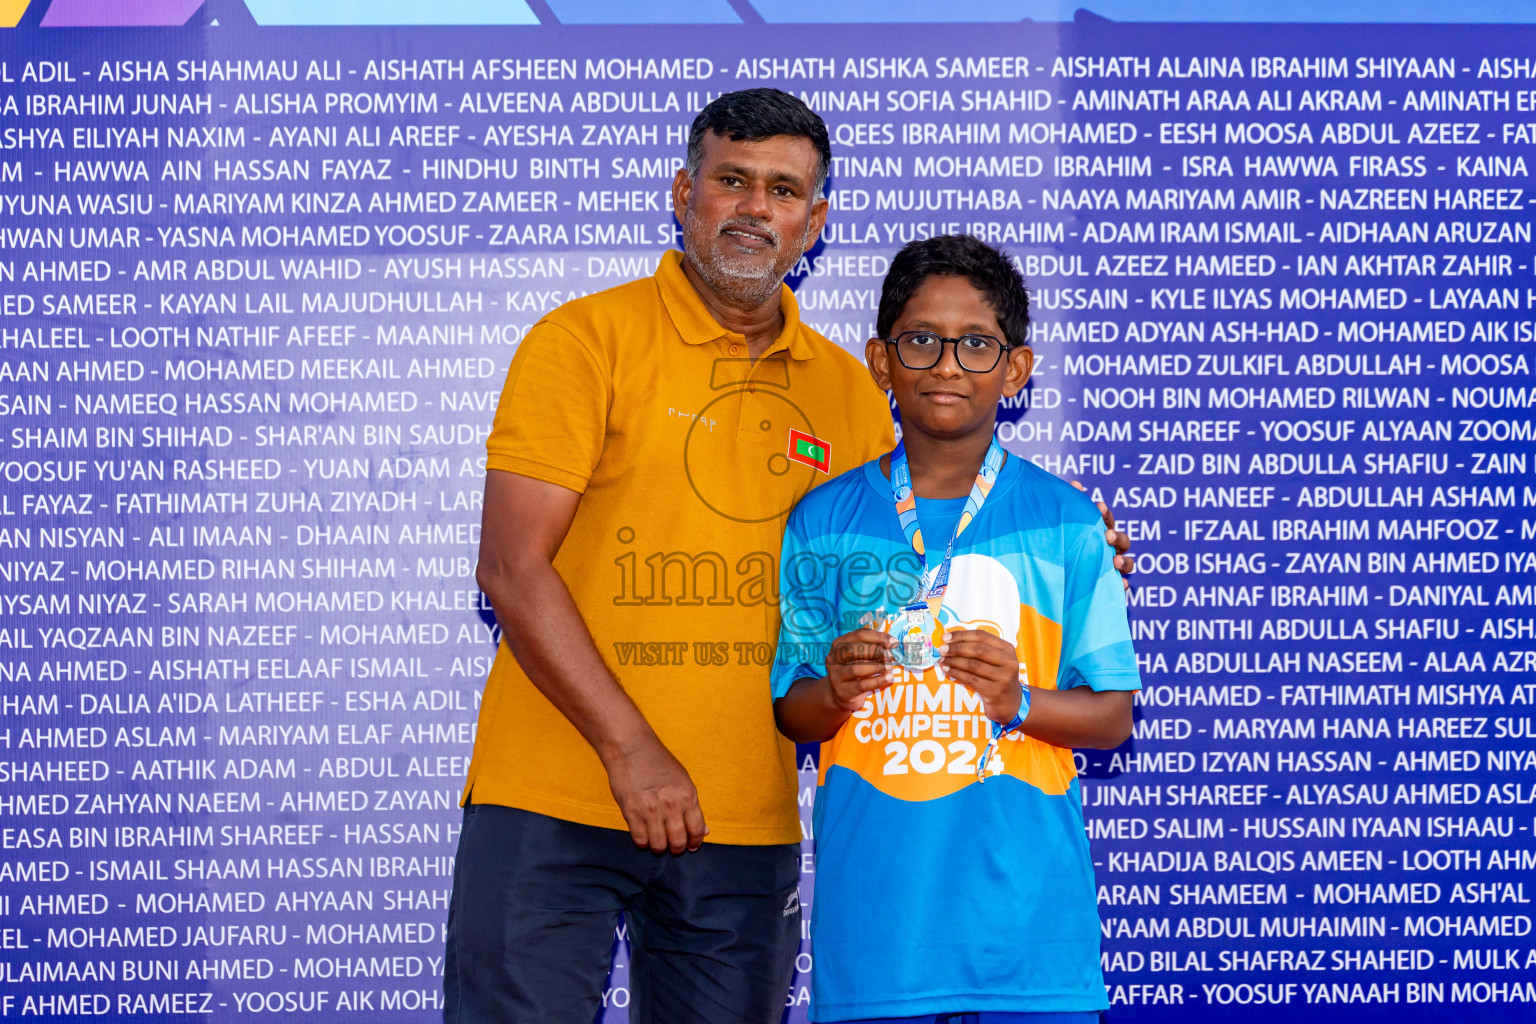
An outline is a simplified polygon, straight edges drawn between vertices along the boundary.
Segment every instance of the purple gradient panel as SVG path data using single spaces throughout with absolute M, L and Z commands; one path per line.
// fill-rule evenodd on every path
M 45 27 L 183 26 L 193 14 L 203 6 L 205 0 L 55 0 L 40 24 Z

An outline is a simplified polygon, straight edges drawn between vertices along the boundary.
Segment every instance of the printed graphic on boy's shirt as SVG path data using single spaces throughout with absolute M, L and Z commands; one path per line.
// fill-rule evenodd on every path
M 907 801 L 926 801 L 949 795 L 978 782 L 976 763 L 991 735 L 981 698 L 966 685 L 944 678 L 938 665 L 918 673 L 899 668 L 896 683 L 870 694 L 865 704 L 822 749 L 821 782 L 832 764 L 851 770 L 884 794 Z M 1019 655 L 1021 682 L 1054 689 L 1060 654 L 1061 626 L 1022 602 L 1017 581 L 1002 563 L 987 555 L 961 554 L 953 559 L 950 583 L 938 616 L 939 630 L 982 629 L 1013 643 Z M 1005 737 L 999 746 L 1005 773 L 1054 796 L 1065 793 L 1076 775 L 1071 752 L 1016 733 Z

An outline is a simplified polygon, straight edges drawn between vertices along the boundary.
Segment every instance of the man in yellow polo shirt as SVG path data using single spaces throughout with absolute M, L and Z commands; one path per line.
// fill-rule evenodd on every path
M 797 782 L 794 748 L 775 728 L 767 680 L 776 628 L 778 555 L 787 513 L 811 487 L 894 447 L 889 405 L 860 362 L 803 325 L 783 277 L 818 236 L 828 209 L 823 189 L 831 158 L 826 127 L 800 100 L 774 89 L 757 89 L 720 96 L 693 121 L 686 167 L 672 184 L 684 231 L 684 253 L 668 253 L 654 276 L 565 304 L 532 328 L 512 363 L 491 435 L 478 580 L 505 631 L 481 707 L 449 918 L 444 1013 L 449 1022 L 591 1022 L 600 1007 L 617 916 L 625 914 L 631 941 L 631 1021 L 657 1024 L 778 1022 L 800 938 Z

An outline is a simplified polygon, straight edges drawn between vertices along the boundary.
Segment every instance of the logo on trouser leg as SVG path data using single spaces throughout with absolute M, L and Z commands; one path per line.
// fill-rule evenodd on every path
M 781 916 L 786 917 L 801 910 L 800 895 L 797 887 L 789 895 Z

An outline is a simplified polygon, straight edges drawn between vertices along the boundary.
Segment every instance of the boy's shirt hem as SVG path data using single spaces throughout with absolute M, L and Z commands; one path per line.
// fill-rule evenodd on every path
M 907 1018 L 933 1015 L 998 1011 L 1022 1013 L 1094 1013 L 1109 1009 L 1107 996 L 1101 998 L 1097 1006 L 1085 1006 L 1071 993 L 1054 996 L 1043 996 L 1023 1001 L 1014 993 L 955 991 L 918 999 L 904 999 L 864 1002 L 844 1005 L 830 1004 L 820 1006 L 807 1018 L 814 1024 L 837 1024 L 886 1017 Z

